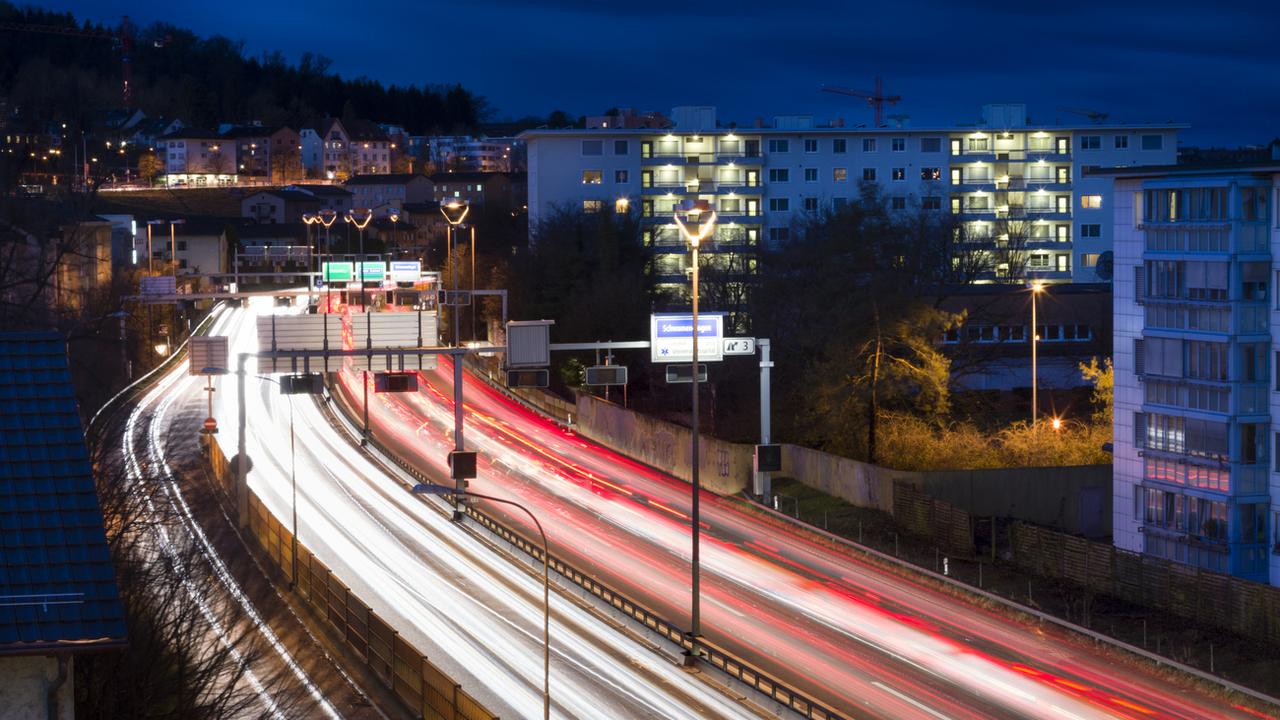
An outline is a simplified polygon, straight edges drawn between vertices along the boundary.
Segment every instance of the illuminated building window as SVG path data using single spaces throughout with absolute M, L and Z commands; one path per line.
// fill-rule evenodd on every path
M 602 171 L 598 170 L 584 170 L 582 176 L 582 184 L 590 184 L 597 185 L 602 183 Z
M 583 200 L 583 211 L 586 213 L 596 213 L 600 212 L 603 206 L 603 202 L 600 200 Z
M 1099 209 L 1102 205 L 1102 195 L 1081 195 L 1081 207 L 1087 209 Z
M 847 182 L 847 168 L 833 168 L 833 180 L 836 182 Z

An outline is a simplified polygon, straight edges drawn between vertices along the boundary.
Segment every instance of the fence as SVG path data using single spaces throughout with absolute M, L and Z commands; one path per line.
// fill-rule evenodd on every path
M 1175 615 L 1280 645 L 1280 589 L 1171 561 L 1120 549 L 1109 544 L 1092 541 L 1020 522 L 1011 525 L 1012 560 L 1016 566 L 1042 576 L 1063 579 L 1098 593 L 1113 596 L 1136 604 L 1169 612 Z
M 325 619 L 353 654 L 400 699 L 424 720 L 499 720 L 485 708 L 404 639 L 351 591 L 322 561 L 302 545 L 298 546 L 297 577 L 293 576 L 292 535 L 255 495 L 249 491 L 249 532 L 264 553 L 284 576 L 294 583 L 295 588 L 318 617 Z M 219 488 L 234 498 L 234 477 L 216 439 L 207 443 L 210 463 Z
M 974 554 L 974 536 L 971 518 L 968 512 L 945 501 L 928 496 L 918 488 L 906 482 L 895 482 L 893 486 L 893 515 L 896 522 L 908 531 L 934 539 L 940 549 L 957 555 L 970 556 Z

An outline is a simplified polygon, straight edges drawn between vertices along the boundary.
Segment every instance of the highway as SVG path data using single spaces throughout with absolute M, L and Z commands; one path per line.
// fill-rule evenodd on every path
M 411 495 L 404 479 L 391 476 L 335 430 L 315 402 L 306 396 L 282 396 L 273 382 L 258 377 L 250 360 L 246 386 L 247 452 L 253 463 L 248 485 L 287 526 L 292 516 L 291 459 L 296 467 L 298 540 L 313 551 L 367 604 L 491 711 L 504 718 L 542 717 L 542 590 L 540 577 L 496 551 L 476 534 L 449 520 L 442 499 Z M 682 669 L 673 649 L 636 640 L 605 623 L 575 601 L 552 592 L 552 716 L 558 718 L 754 718 L 760 715 L 695 674 Z M 230 310 L 227 323 L 216 332 L 229 335 L 232 354 L 257 350 L 253 317 L 260 312 L 289 312 L 288 308 L 274 309 L 270 298 L 252 299 L 248 310 Z M 219 379 L 215 407 L 227 456 L 233 456 L 237 413 L 235 376 Z M 291 413 L 297 458 L 291 458 L 289 437 Z M 199 382 L 190 382 L 174 391 L 197 393 Z
M 766 524 L 730 502 L 705 492 L 702 501 L 703 624 L 705 637 L 852 718 L 1245 718 L 1268 717 L 1158 676 L 1055 628 L 1031 626 L 944 594 L 918 582 L 820 546 L 802 534 Z M 688 485 L 581 438 L 528 411 L 468 374 L 464 389 L 467 446 L 483 455 L 474 490 L 521 502 L 537 513 L 551 538 L 552 552 L 676 623 L 687 625 L 690 545 Z M 444 479 L 453 418 L 451 365 L 444 358 L 416 394 L 369 394 L 374 436 L 429 474 Z M 535 538 L 524 517 L 499 505 L 480 507 Z M 361 395 L 359 374 L 341 373 L 341 386 L 358 408 Z

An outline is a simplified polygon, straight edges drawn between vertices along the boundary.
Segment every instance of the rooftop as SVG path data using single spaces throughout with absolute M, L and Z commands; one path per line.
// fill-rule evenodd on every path
M 93 476 L 70 375 L 63 337 L 54 332 L 0 333 L 0 654 L 35 654 L 60 649 L 86 649 L 124 645 L 126 628 L 97 498 Z
M 361 185 L 374 185 L 405 184 L 417 178 L 424 178 L 427 176 L 417 173 L 390 173 L 386 174 L 364 174 L 353 176 L 344 183 L 346 186 Z

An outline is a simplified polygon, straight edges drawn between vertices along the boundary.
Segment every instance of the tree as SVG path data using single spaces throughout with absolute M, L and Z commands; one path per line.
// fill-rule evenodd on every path
M 1084 379 L 1093 385 L 1091 397 L 1094 407 L 1094 421 L 1109 428 L 1112 422 L 1114 403 L 1114 374 L 1112 360 L 1107 357 L 1101 364 L 1097 357 L 1092 357 L 1088 363 L 1080 363 L 1079 368 Z
M 153 183 L 155 178 L 164 170 L 165 164 L 157 154 L 152 152 L 148 152 L 140 156 L 138 162 L 138 168 L 139 176 L 149 185 Z

